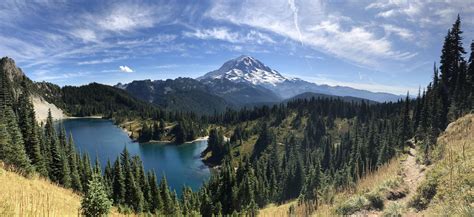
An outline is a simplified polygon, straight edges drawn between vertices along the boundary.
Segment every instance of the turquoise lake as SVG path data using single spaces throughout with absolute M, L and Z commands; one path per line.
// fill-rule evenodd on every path
M 87 118 L 80 118 L 78 119 L 67 119 L 57 122 L 62 124 L 68 133 L 72 133 L 77 150 L 83 153 L 87 152 L 90 156 L 93 164 L 97 155 L 99 159 L 103 169 L 108 159 L 113 162 L 126 146 L 131 155 L 137 155 L 141 157 L 146 171 L 154 170 L 158 177 L 165 175 L 171 188 L 176 190 L 179 195 L 184 184 L 196 190 L 210 177 L 210 170 L 207 166 L 203 164 L 200 158 L 200 154 L 207 146 L 207 141 L 194 141 L 196 142 L 177 145 L 173 144 L 140 144 L 131 140 L 125 132 L 117 126 L 110 120 Z

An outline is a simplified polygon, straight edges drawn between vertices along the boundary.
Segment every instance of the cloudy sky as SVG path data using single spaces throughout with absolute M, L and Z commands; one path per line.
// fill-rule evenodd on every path
M 431 1 L 390 0 L 371 1 L 361 0 L 274 0 L 270 1 L 252 0 L 222 1 L 203 0 L 197 1 L 45 1 L 7 1 L 0 3 L 0 56 L 12 56 L 29 77 L 37 81 L 45 80 L 62 85 L 80 85 L 95 81 L 100 83 L 113 84 L 139 79 L 161 79 L 181 77 L 197 77 L 220 66 L 225 61 L 243 54 L 253 56 L 284 75 L 331 85 L 341 85 L 370 90 L 396 93 L 417 92 L 419 86 L 426 86 L 431 78 L 433 65 L 439 58 L 443 39 L 459 12 L 461 16 L 465 50 L 474 38 L 474 4 L 469 0 Z

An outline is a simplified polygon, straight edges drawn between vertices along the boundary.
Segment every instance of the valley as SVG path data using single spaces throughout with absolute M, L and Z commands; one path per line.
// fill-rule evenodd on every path
M 60 2 L 42 9 L 52 14 L 24 13 L 30 19 L 2 27 L 15 29 L 17 25 L 23 27 L 16 37 L 26 40 L 21 34 L 33 32 L 27 39 L 35 44 L 3 37 L 6 32 L 0 33 L 0 49 L 0 88 L 0 216 L 333 216 L 473 216 L 474 158 L 474 41 L 465 50 L 465 38 L 472 37 L 469 16 L 462 29 L 459 13 L 446 34 L 435 27 L 449 25 L 428 23 L 418 26 L 424 33 L 388 24 L 380 28 L 376 23 L 406 11 L 375 14 L 369 25 L 358 16 L 335 18 L 340 14 L 305 16 L 303 2 L 288 1 L 282 6 L 275 3 L 249 13 L 239 14 L 254 5 L 231 4 L 233 10 L 226 10 L 225 4 L 204 13 L 203 8 L 215 6 L 211 1 L 201 5 L 182 3 L 185 8 L 151 4 L 143 8 L 138 0 L 135 4 L 91 2 L 88 8 L 77 2 L 67 3 L 76 6 L 68 11 L 84 25 L 56 36 L 58 22 L 50 22 L 49 16 L 59 13 L 56 7 L 66 7 Z M 36 16 L 52 27 L 38 31 L 22 24 L 34 22 Z M 363 6 L 364 14 L 376 9 L 392 7 L 394 3 L 377 3 Z M 27 6 L 7 1 L 4 5 L 21 11 L 40 6 L 35 2 Z M 433 47 L 442 52 L 432 68 L 426 66 L 432 59 Z M 276 16 L 259 13 L 287 7 Z M 277 23 L 280 14 L 292 18 L 290 23 Z M 55 49 L 66 42 L 75 46 L 65 51 Z M 319 16 L 328 18 L 310 25 L 305 22 Z M 110 9 L 105 17 L 94 16 L 103 9 Z M 76 25 L 65 15 L 66 28 Z M 425 45 L 413 43 L 416 34 Z M 179 17 L 168 18 L 167 13 L 179 13 Z M 410 51 L 395 50 L 401 44 Z M 419 84 L 418 93 L 413 93 L 414 83 Z M 0 18 L 7 11 L 0 7 Z M 39 45 L 38 36 L 46 43 Z M 240 22 L 241 17 L 252 22 Z M 429 32 L 424 25 L 433 26 Z M 219 29 L 214 25 L 228 25 Z

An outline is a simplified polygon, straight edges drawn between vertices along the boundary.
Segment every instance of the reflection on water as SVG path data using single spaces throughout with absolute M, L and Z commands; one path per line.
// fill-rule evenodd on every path
M 103 168 L 106 164 L 108 158 L 113 162 L 120 154 L 125 146 L 132 155 L 139 155 L 143 161 L 145 170 L 154 170 L 159 177 L 164 174 L 167 178 L 169 185 L 173 188 L 180 194 L 183 185 L 189 186 L 196 190 L 210 177 L 210 171 L 208 167 L 204 165 L 200 159 L 200 153 L 207 147 L 207 141 L 197 141 L 192 143 L 179 145 L 154 143 L 146 144 L 139 144 L 133 141 L 118 127 L 114 125 L 112 121 L 99 119 L 85 118 L 79 119 L 69 119 L 58 122 L 63 124 L 67 132 L 72 134 L 78 151 L 87 152 L 93 161 L 97 155 Z

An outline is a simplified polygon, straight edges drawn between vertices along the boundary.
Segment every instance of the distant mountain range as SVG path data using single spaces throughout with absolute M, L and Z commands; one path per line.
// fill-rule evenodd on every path
M 365 99 L 372 103 L 399 100 L 401 96 L 385 93 L 378 93 L 346 87 L 314 84 L 297 78 L 287 78 L 251 56 L 241 56 L 226 62 L 218 69 L 210 72 L 196 79 L 188 78 L 182 78 L 162 80 L 140 80 L 125 84 L 120 83 L 112 87 L 95 83 L 78 87 L 67 86 L 62 88 L 56 85 L 45 82 L 34 82 L 27 78 L 11 58 L 1 58 L 0 67 L 14 86 L 14 96 L 19 96 L 16 91 L 20 81 L 25 81 L 33 93 L 32 97 L 39 120 L 44 119 L 49 108 L 59 117 L 64 116 L 63 111 L 71 115 L 88 115 L 96 113 L 103 113 L 108 110 L 113 110 L 113 112 L 150 110 L 149 104 L 153 104 L 160 108 L 172 111 L 190 111 L 200 114 L 211 114 L 224 111 L 228 108 L 239 108 L 245 106 L 271 105 L 295 99 L 316 97 L 325 98 L 332 97 L 342 99 L 346 101 L 354 101 L 359 102 Z
M 302 80 L 297 78 L 288 78 L 254 58 L 249 56 L 241 56 L 224 63 L 219 69 L 209 72 L 202 76 L 196 79 L 186 78 L 169 79 L 165 81 L 160 80 L 154 81 L 148 80 L 134 81 L 128 84 L 117 84 L 116 87 L 126 90 L 132 95 L 138 98 L 169 109 L 190 110 L 202 113 L 210 113 L 216 111 L 222 111 L 227 107 L 238 107 L 251 105 L 272 104 L 280 102 L 302 94 L 307 96 L 310 93 L 320 94 L 315 96 L 333 96 L 344 99 L 353 99 L 359 102 L 361 98 L 376 102 L 395 101 L 401 99 L 402 96 L 386 93 L 373 92 L 341 86 L 320 85 Z

